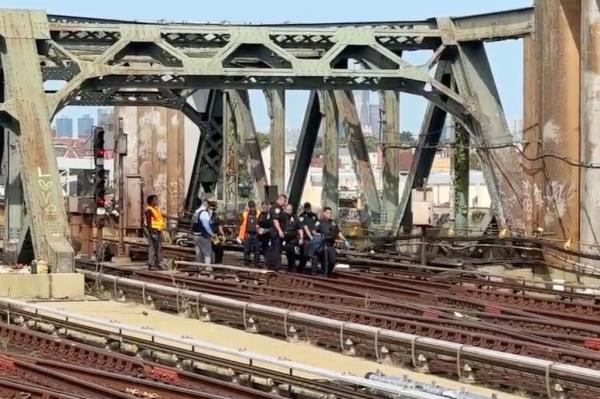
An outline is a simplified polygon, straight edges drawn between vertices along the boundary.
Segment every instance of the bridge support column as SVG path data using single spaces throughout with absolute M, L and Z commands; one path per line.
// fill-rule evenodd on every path
M 382 211 L 382 224 L 384 224 L 386 229 L 390 228 L 399 203 L 399 173 L 398 162 L 400 149 L 392 147 L 400 144 L 399 103 L 399 93 L 394 91 L 382 91 L 380 94 L 380 104 L 382 129 L 384 148 L 382 149 L 383 163 L 383 174 L 382 178 L 383 184 Z
M 287 187 L 287 194 L 290 202 L 295 208 L 299 207 L 302 197 L 305 185 L 318 136 L 322 118 L 319 95 L 313 90 L 310 94 L 302 126 L 292 169 Z
M 453 205 L 454 227 L 456 234 L 461 236 L 469 234 L 468 223 L 470 176 L 470 164 L 469 160 L 470 152 L 470 138 L 468 133 L 461 124 L 454 122 L 454 145 L 452 162 L 453 182 Z
M 335 216 L 337 217 L 339 204 L 339 123 L 339 116 L 333 92 L 331 91 L 321 91 L 320 93 L 323 115 L 323 177 L 322 207 L 331 207 Z
M 367 204 L 375 223 L 380 223 L 381 204 L 366 144 L 358 114 L 356 110 L 355 102 L 351 91 L 344 91 L 336 90 L 335 93 L 336 106 L 342 118 L 350 155 L 353 163 L 353 168 L 357 176 L 360 192 Z
M 246 90 L 232 90 L 228 92 L 232 110 L 236 121 L 238 136 L 240 143 L 248 153 L 250 162 L 250 173 L 256 188 L 258 196 L 263 202 L 265 199 L 265 188 L 268 183 L 268 181 L 256 130 L 251 111 L 248 93 Z
M 233 215 L 238 210 L 239 158 L 239 140 L 237 132 L 237 125 L 232 106 L 229 91 L 223 94 L 223 146 L 222 153 L 223 199 L 226 215 Z
M 582 57 L 581 86 L 581 147 L 580 151 L 582 163 L 599 163 L 600 157 L 600 9 L 598 1 L 594 0 L 582 0 L 582 34 L 581 53 Z M 600 185 L 600 169 L 581 168 L 580 173 L 581 183 L 580 240 L 582 244 L 580 250 L 590 253 L 600 254 Z
M 36 221 L 30 225 L 35 257 L 48 262 L 51 272 L 58 273 L 72 272 L 74 268 L 74 252 L 68 240 L 67 218 L 60 183 L 56 158 L 51 140 L 50 117 L 39 64 L 36 39 L 48 38 L 48 28 L 45 13 L 26 11 L 4 11 L 5 16 L 0 22 L 0 35 L 3 41 L 2 52 L 0 56 L 5 76 L 6 93 L 11 93 L 5 99 L 3 107 L 12 120 L 11 130 L 20 136 L 21 176 L 25 201 L 31 219 Z M 9 119 L 3 116 L 0 120 Z
M 285 149 L 286 145 L 285 126 L 285 91 L 282 89 L 272 89 L 264 91 L 268 107 L 267 107 L 270 119 L 270 184 L 278 187 L 279 193 L 285 193 Z

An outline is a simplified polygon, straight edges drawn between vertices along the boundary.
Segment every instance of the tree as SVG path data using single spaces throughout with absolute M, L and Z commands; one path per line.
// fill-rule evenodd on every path
M 412 132 L 408 131 L 403 131 L 399 134 L 400 142 L 403 145 L 414 145 L 416 144 L 416 140 Z

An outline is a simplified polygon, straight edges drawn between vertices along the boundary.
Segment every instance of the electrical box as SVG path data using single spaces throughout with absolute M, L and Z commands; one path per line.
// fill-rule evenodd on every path
M 433 192 L 431 188 L 420 188 L 412 190 L 412 220 L 414 226 L 429 226 L 432 224 L 433 216 Z
M 115 152 L 119 155 L 123 155 L 123 156 L 127 155 L 128 149 L 127 134 L 120 134 L 115 144 L 116 144 Z
M 95 204 L 94 197 L 68 197 L 68 205 L 69 213 L 86 214 L 92 214 L 95 208 Z

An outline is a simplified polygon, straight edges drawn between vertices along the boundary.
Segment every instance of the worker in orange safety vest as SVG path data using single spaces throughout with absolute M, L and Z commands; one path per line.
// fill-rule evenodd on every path
M 259 230 L 258 221 L 261 212 L 257 210 L 255 202 L 251 200 L 248 203 L 247 209 L 242 213 L 239 228 L 239 233 L 237 239 L 238 243 L 243 243 L 244 249 L 243 261 L 245 265 L 250 265 L 250 254 L 252 253 L 255 267 L 259 267 L 260 259 L 260 245 L 258 237 Z
M 161 235 L 166 226 L 164 217 L 159 207 L 159 201 L 157 195 L 150 195 L 147 199 L 147 207 L 145 213 L 145 227 L 144 231 L 149 244 L 148 264 L 149 270 L 161 270 Z

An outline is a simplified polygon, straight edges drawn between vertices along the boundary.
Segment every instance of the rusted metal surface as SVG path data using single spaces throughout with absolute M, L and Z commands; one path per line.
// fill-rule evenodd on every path
M 384 91 L 380 93 L 380 107 L 383 142 L 385 146 L 382 150 L 383 161 L 382 182 L 383 186 L 382 207 L 382 223 L 388 228 L 392 227 L 393 220 L 399 204 L 399 184 L 400 172 L 398 166 L 398 161 L 400 149 L 390 147 L 400 143 L 400 125 L 399 116 L 400 98 L 399 93 L 392 91 Z
M 342 119 L 342 128 L 344 129 L 349 152 L 352 160 L 354 170 L 357 177 L 360 191 L 366 202 L 374 220 L 379 224 L 381 211 L 381 203 L 369 157 L 369 155 L 353 95 L 351 91 L 338 91 L 334 91 L 334 96 L 339 113 Z
M 581 43 L 580 47 L 581 59 L 581 134 L 580 147 L 581 161 L 584 165 L 593 163 L 597 164 L 600 159 L 600 6 L 597 0 L 582 0 L 582 10 Z M 590 253 L 600 254 L 600 185 L 600 170 L 583 168 L 580 171 L 581 206 L 580 213 L 580 250 Z
M 319 96 L 322 116 L 321 127 L 323 134 L 323 170 L 322 183 L 323 187 L 321 203 L 323 207 L 328 207 L 332 208 L 334 216 L 338 214 L 339 197 L 339 119 L 339 111 L 332 91 L 320 91 Z
M 270 120 L 270 184 L 277 186 L 280 193 L 285 193 L 285 172 L 286 168 L 285 161 L 286 144 L 285 127 L 285 98 L 285 91 L 280 89 L 264 90 L 265 97 L 267 101 L 267 108 Z
M 128 154 L 124 159 L 124 175 L 140 175 L 143 183 L 143 199 L 152 194 L 158 195 L 161 206 L 164 211 L 169 217 L 176 218 L 182 209 L 186 194 L 184 182 L 184 116 L 181 112 L 161 107 L 116 107 L 115 114 L 123 119 L 123 128 L 128 137 Z
M 567 158 L 576 163 L 580 162 L 580 85 L 573 82 L 581 82 L 580 52 L 581 1 L 536 1 L 536 12 L 540 15 L 537 19 L 535 38 L 537 42 L 540 67 L 539 125 L 543 139 L 543 153 Z M 544 162 L 545 187 L 534 187 L 535 193 L 542 194 L 534 197 L 538 202 L 533 205 L 544 208 L 544 229 L 553 233 L 560 239 L 579 241 L 580 207 L 579 167 L 566 164 L 561 160 L 546 158 Z
M 397 333 L 404 332 L 455 341 L 463 345 L 461 360 L 470 365 L 474 374 L 489 378 L 480 382 L 497 381 L 500 375 L 505 389 L 523 388 L 526 392 L 540 394 L 545 392 L 546 381 L 529 372 L 524 364 L 516 361 L 509 367 L 498 364 L 496 379 L 489 371 L 489 365 L 496 364 L 490 359 L 475 359 L 467 354 L 469 345 L 474 344 L 481 348 L 489 348 L 546 359 L 552 362 L 565 362 L 594 369 L 600 367 L 600 355 L 585 349 L 548 344 L 548 339 L 568 339 L 568 335 L 554 332 L 553 328 L 562 328 L 546 319 L 529 318 L 530 325 L 522 316 L 518 329 L 497 327 L 495 333 L 488 334 L 468 328 L 469 321 L 457 328 L 461 323 L 445 318 L 447 310 L 426 306 L 422 308 L 394 299 L 389 309 L 377 308 L 377 304 L 382 303 L 382 296 L 389 296 L 391 292 L 399 293 L 396 289 L 377 290 L 365 298 L 364 286 L 359 294 L 343 295 L 327 293 L 327 289 L 353 291 L 348 285 L 356 278 L 339 281 L 324 279 L 281 275 L 278 281 L 270 280 L 269 287 L 276 296 L 253 295 L 253 301 L 288 308 L 284 318 L 273 313 L 275 308 L 240 304 L 240 310 L 232 310 L 233 302 L 217 303 L 217 297 L 203 294 L 198 299 L 204 312 L 196 314 L 197 306 L 189 306 L 188 311 L 196 317 L 210 316 L 211 321 L 252 328 L 256 332 L 278 336 L 287 336 L 287 326 L 293 325 L 296 337 L 309 339 L 313 343 L 352 352 L 359 356 L 380 358 L 382 354 L 379 349 L 385 347 L 385 358 L 406 365 L 425 367 L 432 373 L 457 374 L 456 362 L 450 352 L 441 355 L 422 339 L 411 347 L 409 339 L 408 347 L 397 341 L 389 340 L 386 334 L 391 329 Z M 556 385 L 551 385 L 552 392 L 558 387 L 574 397 L 593 398 L 597 383 L 576 384 L 564 375 L 551 377 Z M 108 275 L 100 280 L 108 279 L 104 286 L 109 293 L 115 288 L 130 300 L 139 300 L 139 292 L 125 279 L 111 281 Z M 175 297 L 156 292 L 158 286 L 148 282 L 144 289 L 166 310 L 183 310 Z M 293 311 L 298 311 L 338 320 L 344 323 L 341 328 L 331 328 L 320 322 L 307 318 L 300 322 L 300 314 Z M 509 313 L 499 315 L 498 308 L 491 306 L 479 313 L 489 321 L 502 319 L 516 321 Z M 539 333 L 541 325 L 546 330 L 540 333 L 540 344 L 522 339 L 509 339 L 508 335 L 532 338 L 522 331 L 528 326 Z M 524 386 L 521 378 L 513 381 L 503 378 L 514 372 L 514 367 L 529 375 L 530 382 Z M 354 326 L 365 324 L 378 328 L 379 334 L 371 335 L 354 331 Z M 294 285 L 297 300 L 276 290 L 287 290 Z M 582 337 L 586 348 L 593 347 L 594 337 Z M 179 298 L 192 294 L 186 290 L 177 290 Z M 206 279 L 207 284 L 223 284 L 217 279 Z M 194 279 L 184 278 L 187 287 L 192 287 Z M 474 323 L 471 328 L 484 328 L 482 323 Z M 300 299 L 302 295 L 315 297 L 308 301 Z M 151 273 L 152 277 L 160 280 L 160 273 Z M 452 356 L 453 368 L 448 362 L 447 355 Z M 415 360 L 415 352 L 419 353 L 419 361 Z M 578 338 L 570 333 L 575 343 Z M 94 280 L 92 272 L 89 277 Z
M 44 79 L 37 60 L 38 56 L 36 40 L 49 39 L 48 26 L 45 13 L 37 11 L 3 11 L 3 16 L 0 20 L 0 34 L 4 40 L 1 59 L 3 69 L 5 98 L 1 120 L 9 120 L 4 126 L 20 136 L 19 148 L 24 198 L 30 217 L 37 222 L 31 225 L 31 232 L 36 259 L 48 261 L 51 272 L 71 272 L 74 266 L 73 261 L 74 252 L 67 240 L 69 234 L 65 209 L 63 201 L 56 158 L 51 140 L 50 119 L 54 112 L 48 105 L 43 85 Z

